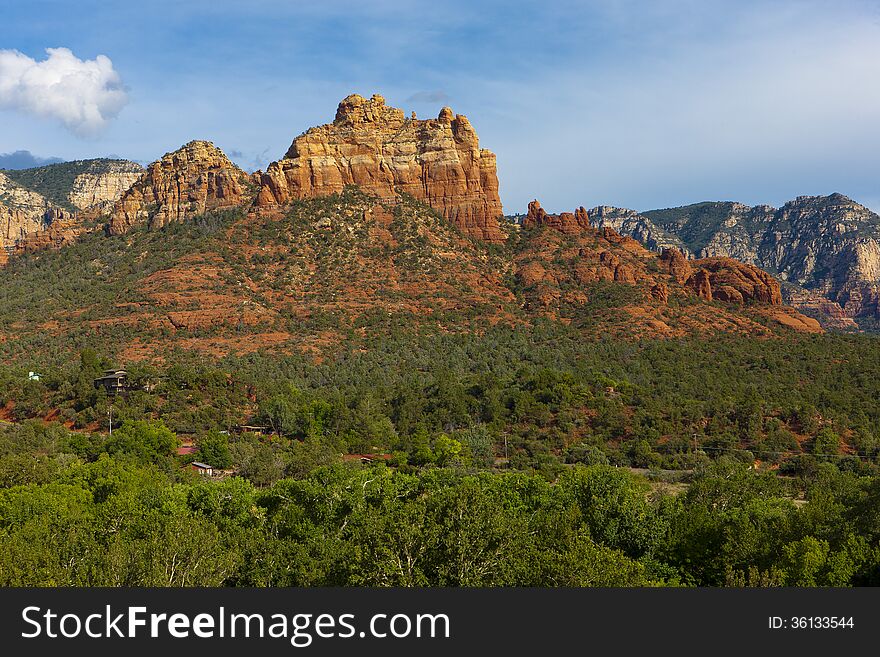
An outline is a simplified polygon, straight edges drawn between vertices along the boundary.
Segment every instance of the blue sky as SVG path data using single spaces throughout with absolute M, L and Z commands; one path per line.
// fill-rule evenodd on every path
M 211 139 L 249 171 L 281 156 L 298 133 L 332 119 L 338 100 L 350 93 L 382 93 L 390 103 L 428 117 L 447 104 L 471 119 L 485 147 L 497 152 L 502 199 L 507 213 L 523 211 L 533 197 L 552 211 L 604 204 L 644 210 L 712 199 L 778 205 L 798 195 L 841 192 L 880 210 L 880 2 L 824 1 L 609 0 L 592 2 L 434 1 L 207 1 L 142 3 L 3 1 L 0 46 L 41 62 L 48 48 L 66 48 L 81 61 L 109 58 L 125 101 L 116 92 L 104 121 L 62 120 L 69 108 L 41 114 L 33 98 L 0 108 L 0 153 L 27 150 L 41 157 L 78 158 L 115 155 L 148 162 L 194 138 Z

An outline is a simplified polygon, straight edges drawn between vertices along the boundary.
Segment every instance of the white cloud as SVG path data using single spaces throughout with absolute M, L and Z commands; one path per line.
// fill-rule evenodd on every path
M 12 109 L 39 116 L 57 119 L 78 135 L 87 136 L 97 134 L 127 103 L 128 97 L 121 80 L 108 56 L 99 55 L 93 60 L 80 60 L 68 48 L 48 48 L 46 60 L 37 61 L 16 50 L 0 50 L 0 109 Z

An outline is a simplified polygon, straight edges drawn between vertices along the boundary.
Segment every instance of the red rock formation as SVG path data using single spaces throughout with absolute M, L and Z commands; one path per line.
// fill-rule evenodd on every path
M 14 251 L 17 244 L 29 234 L 35 233 L 46 229 L 54 218 L 54 214 L 58 209 L 43 196 L 16 183 L 4 174 L 0 172 L 0 245 L 5 251 L 10 252 Z
M 782 305 L 782 296 L 779 282 L 768 273 L 756 267 L 728 258 L 708 258 L 693 261 L 693 266 L 700 268 L 695 277 L 703 271 L 707 275 L 694 283 L 688 281 L 688 285 L 697 290 L 700 297 L 732 302 L 754 301 L 777 305 Z M 707 284 L 710 297 L 703 296 L 703 290 Z
M 662 271 L 668 273 L 680 284 L 684 283 L 693 275 L 693 270 L 685 256 L 679 251 L 675 249 L 664 248 L 658 260 Z
M 653 285 L 651 289 L 651 296 L 664 304 L 667 304 L 669 299 L 669 292 L 668 285 L 664 282 L 658 282 Z
M 661 273 L 670 276 L 673 281 L 690 289 L 700 298 L 741 304 L 747 301 L 755 301 L 777 306 L 782 304 L 780 285 L 771 275 L 753 266 L 728 258 L 708 258 L 690 261 L 677 249 L 664 249 L 658 257 L 629 236 L 622 236 L 608 225 L 598 230 L 589 225 L 586 211 L 582 207 L 573 213 L 548 214 L 536 199 L 529 204 L 523 227 L 527 230 L 545 226 L 564 235 L 580 237 L 599 245 L 589 248 L 580 248 L 574 269 L 577 282 L 583 284 L 605 281 L 632 283 L 650 283 L 651 297 L 666 303 L 669 297 L 668 284 L 649 272 L 648 260 L 655 257 Z
M 582 207 L 577 208 L 574 213 L 564 212 L 557 215 L 548 214 L 540 205 L 539 201 L 535 200 L 529 203 L 527 216 L 523 219 L 523 227 L 532 228 L 545 225 L 567 235 L 575 235 L 591 230 L 586 209 Z
M 524 220 L 521 245 L 514 257 L 515 275 L 521 287 L 526 309 L 564 323 L 582 326 L 597 335 L 682 336 L 692 333 L 733 332 L 756 335 L 770 335 L 766 320 L 799 331 L 815 332 L 822 330 L 815 321 L 781 305 L 776 280 L 757 268 L 727 259 L 687 260 L 679 251 L 668 251 L 658 255 L 608 226 L 599 230 L 578 225 L 577 213 L 548 214 L 535 200 Z M 700 302 L 680 303 L 689 295 L 699 296 Z M 711 300 L 728 302 L 723 304 L 702 303 Z M 752 300 L 764 303 L 744 305 Z
M 506 237 L 498 222 L 503 213 L 498 191 L 495 154 L 480 148 L 477 135 L 465 116 L 453 114 L 450 108 L 443 108 L 437 119 L 425 120 L 406 118 L 402 110 L 386 106 L 383 98 L 375 94 L 369 101 L 358 95 L 350 95 L 340 103 L 333 123 L 313 128 L 295 139 L 283 159 L 273 163 L 258 177 L 261 187 L 256 203 L 261 208 L 283 205 L 293 200 L 327 195 L 341 191 L 347 185 L 356 185 L 381 198 L 394 198 L 400 191 L 428 203 L 468 236 L 491 242 L 503 242 Z
M 152 228 L 158 228 L 173 222 L 214 209 L 238 206 L 246 204 L 245 193 L 248 176 L 231 162 L 222 151 L 207 141 L 192 141 L 177 151 L 167 154 L 149 166 L 145 175 L 132 186 L 114 206 L 108 229 L 111 234 L 122 234 L 136 224 L 145 223 Z
M 708 301 L 712 301 L 712 288 L 709 273 L 704 270 L 697 270 L 686 282 L 687 286 L 694 290 L 698 297 Z
M 525 229 L 532 229 L 542 226 L 547 226 L 565 235 L 572 236 L 588 235 L 597 236 L 611 244 L 618 245 L 632 253 L 640 255 L 646 255 L 650 253 L 640 242 L 628 236 L 623 236 L 609 226 L 598 230 L 590 225 L 588 211 L 582 207 L 577 208 L 574 212 L 563 212 L 557 215 L 548 213 L 543 209 L 538 201 L 534 200 L 528 206 L 529 210 L 522 224 Z

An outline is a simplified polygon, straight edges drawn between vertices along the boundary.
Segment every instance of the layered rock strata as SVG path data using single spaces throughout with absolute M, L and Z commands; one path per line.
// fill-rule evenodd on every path
M 67 197 L 71 205 L 80 210 L 109 210 L 115 202 L 121 198 L 141 177 L 144 173 L 144 168 L 133 162 L 121 160 L 117 161 L 104 162 L 98 161 L 95 166 L 80 174 L 74 179 Z
M 503 213 L 498 190 L 495 154 L 479 146 L 477 134 L 466 117 L 444 107 L 436 119 L 422 120 L 406 117 L 402 110 L 387 106 L 382 96 L 374 95 L 370 100 L 351 94 L 340 103 L 333 123 L 312 128 L 295 139 L 282 160 L 273 163 L 257 176 L 261 187 L 256 206 L 263 208 L 281 206 L 293 200 L 339 193 L 346 185 L 358 185 L 369 193 L 385 199 L 404 193 L 427 203 L 468 236 L 490 242 L 503 242 L 506 237 L 498 222 Z
M 107 231 L 112 235 L 122 234 L 139 224 L 145 224 L 152 228 L 158 228 L 212 210 L 247 205 L 248 175 L 231 162 L 225 154 L 209 141 L 192 141 L 150 165 L 145 173 L 113 206 Z

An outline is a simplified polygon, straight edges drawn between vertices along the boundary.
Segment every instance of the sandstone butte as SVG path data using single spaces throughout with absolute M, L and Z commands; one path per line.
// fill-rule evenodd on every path
M 224 153 L 210 142 L 196 140 L 190 142 L 178 150 L 167 154 L 149 166 L 146 173 L 115 203 L 111 212 L 108 232 L 113 235 L 123 234 L 137 224 L 146 224 L 151 228 L 159 228 L 173 222 L 211 210 L 244 205 L 250 201 L 246 196 L 249 176 L 230 161 Z
M 405 116 L 403 110 L 387 106 L 382 96 L 374 94 L 370 100 L 355 94 L 341 100 L 333 123 L 312 128 L 294 139 L 284 158 L 269 165 L 266 172 L 254 174 L 261 187 L 255 205 L 264 209 L 283 205 L 293 200 L 327 195 L 341 191 L 347 185 L 355 185 L 383 199 L 395 197 L 401 191 L 429 204 L 467 236 L 495 243 L 504 242 L 506 235 L 498 224 L 503 212 L 498 190 L 495 154 L 479 147 L 477 134 L 466 117 L 444 106 L 437 119 L 421 120 Z
M 564 212 L 557 215 L 547 213 L 537 201 L 532 201 L 522 224 L 525 229 L 546 226 L 566 235 L 594 235 L 604 243 L 613 244 L 644 262 L 655 258 L 660 271 L 669 275 L 674 282 L 687 288 L 703 300 L 736 303 L 753 301 L 782 307 L 782 297 L 779 282 L 770 275 L 757 267 L 728 258 L 718 257 L 689 260 L 678 250 L 666 248 L 659 255 L 645 248 L 633 238 L 620 235 L 609 227 L 599 230 L 590 226 L 586 210 L 582 207 L 572 213 Z M 645 268 L 639 267 L 636 259 L 624 262 L 609 252 L 602 251 L 596 257 L 599 267 L 588 280 L 611 280 L 625 282 L 643 281 L 653 285 L 652 295 L 661 300 L 669 296 L 665 282 L 655 280 Z M 818 329 L 818 323 L 800 315 L 797 319 L 812 329 Z M 589 256 L 581 249 L 580 258 Z

